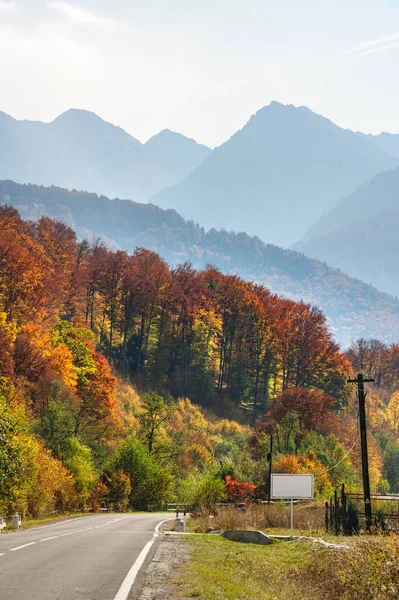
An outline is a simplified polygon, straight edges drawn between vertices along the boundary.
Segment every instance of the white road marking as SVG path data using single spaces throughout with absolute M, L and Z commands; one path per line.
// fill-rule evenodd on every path
M 127 600 L 128 596 L 140 569 L 143 564 L 146 557 L 149 551 L 155 540 L 155 538 L 146 544 L 133 565 L 126 576 L 121 586 L 114 599 L 115 600 Z
M 92 518 L 93 515 L 90 515 L 81 517 L 76 517 L 69 519 L 67 519 L 62 521 L 58 521 L 54 523 L 47 525 L 40 526 L 36 527 L 32 527 L 25 530 L 26 531 L 32 531 L 33 529 L 38 530 L 46 528 L 56 527 L 56 526 L 60 525 L 74 521 L 83 520 L 83 519 Z
M 52 536 L 40 540 L 38 541 L 43 542 L 62 537 L 73 535 L 73 534 L 91 530 L 100 528 L 118 522 L 122 520 L 130 517 L 131 515 L 119 518 L 112 521 L 109 521 L 104 524 L 94 527 L 87 527 L 83 529 Z M 31 542 L 11 549 L 9 550 L 13 552 L 27 547 L 35 544 L 38 542 Z M 62 523 L 70 522 L 77 519 L 69 519 L 71 520 L 56 523 L 52 525 L 41 527 L 35 529 L 41 529 L 45 527 L 50 527 L 58 525 Z M 132 571 L 134 566 L 138 564 L 137 572 L 141 566 L 142 562 L 139 564 L 138 562 L 143 551 L 142 551 L 129 573 Z M 150 547 L 155 540 L 155 539 L 151 542 L 149 542 L 150 545 L 147 544 L 148 548 L 143 558 L 143 562 L 145 557 L 148 552 Z M 155 529 L 157 532 L 159 527 L 164 521 L 162 521 Z M 154 533 L 154 538 L 158 537 L 158 533 Z M 131 585 L 132 585 L 137 573 L 136 573 L 133 580 Z M 2 556 L 6 553 L 0 553 L 0 556 Z
M 10 551 L 16 551 L 32 545 L 36 544 L 36 542 L 31 542 L 14 548 L 11 548 Z
M 160 526 L 167 521 L 173 520 L 175 519 L 165 519 L 160 522 L 155 528 L 154 532 L 153 539 L 146 544 L 126 576 L 121 586 L 114 599 L 115 600 L 127 600 L 128 597 L 138 573 L 143 564 L 148 553 L 155 541 L 158 536 Z M 128 518 L 127 516 L 122 518 Z

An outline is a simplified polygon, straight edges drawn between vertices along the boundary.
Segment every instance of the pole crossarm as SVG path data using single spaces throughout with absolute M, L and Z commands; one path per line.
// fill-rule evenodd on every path
M 361 375 L 359 375 L 359 376 L 353 379 L 349 379 L 348 378 L 347 383 L 357 383 L 362 382 L 364 383 L 373 382 L 375 381 L 374 378 L 366 378 Z

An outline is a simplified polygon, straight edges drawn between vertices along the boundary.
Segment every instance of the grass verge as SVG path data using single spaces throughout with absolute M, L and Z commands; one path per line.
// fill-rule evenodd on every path
M 309 545 L 292 542 L 273 543 L 270 547 L 230 542 L 217 536 L 203 535 L 190 537 L 186 540 L 191 546 L 191 561 L 182 568 L 179 582 L 182 598 L 196 597 L 205 600 L 298 600 L 297 573 L 311 561 L 311 549 Z
M 359 539 L 347 550 L 327 549 L 315 543 L 300 541 L 288 541 L 276 542 L 268 546 L 234 543 L 213 535 L 201 535 L 188 538 L 187 542 L 191 547 L 191 560 L 179 570 L 179 594 L 176 598 L 200 598 L 204 600 L 297 600 L 302 597 L 311 600 L 392 600 L 399 598 L 399 539 L 392 536 L 375 536 Z

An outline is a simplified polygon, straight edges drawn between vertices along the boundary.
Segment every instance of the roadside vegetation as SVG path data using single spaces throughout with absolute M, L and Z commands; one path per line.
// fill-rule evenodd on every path
M 349 549 L 323 548 L 319 544 L 306 541 L 277 541 L 268 546 L 260 546 L 230 542 L 217 536 L 191 536 L 186 543 L 190 544 L 191 558 L 181 569 L 175 579 L 178 584 L 180 598 L 198 597 L 204 600 L 295 600 L 302 597 L 311 600 L 393 600 L 399 597 L 399 542 L 397 537 L 375 537 L 352 541 Z

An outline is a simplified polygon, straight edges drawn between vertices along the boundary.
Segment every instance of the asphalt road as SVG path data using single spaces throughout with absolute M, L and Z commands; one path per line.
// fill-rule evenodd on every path
M 0 535 L 0 600 L 123 600 L 134 597 L 133 590 L 129 592 L 133 580 L 148 551 L 150 555 L 154 549 L 157 537 L 155 527 L 163 520 L 171 517 L 170 513 L 151 513 L 149 514 L 105 514 L 88 516 L 25 531 Z

